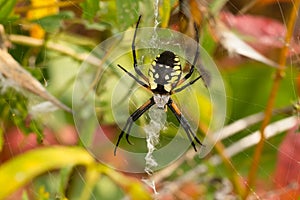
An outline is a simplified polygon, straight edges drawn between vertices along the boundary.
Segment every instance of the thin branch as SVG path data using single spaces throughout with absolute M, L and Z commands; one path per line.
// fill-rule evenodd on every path
M 3 85 L 2 83 L 3 88 L 10 87 L 17 89 L 21 88 L 26 90 L 43 98 L 49 101 L 56 106 L 62 109 L 71 113 L 72 111 L 70 108 L 62 103 L 52 95 L 42 86 L 40 82 L 36 79 L 19 64 L 10 54 L 5 51 L 0 49 L 0 77 L 2 81 L 3 79 Z
M 265 134 L 265 130 L 271 119 L 272 112 L 280 84 L 281 81 L 284 75 L 287 55 L 288 55 L 289 46 L 292 36 L 294 27 L 296 20 L 299 7 L 300 3 L 300 0 L 296 0 L 294 3 L 287 27 L 287 30 L 285 38 L 285 44 L 281 51 L 279 59 L 279 66 L 276 71 L 275 77 L 269 98 L 267 104 L 265 111 L 265 116 L 260 129 L 260 140 L 255 149 L 253 159 L 248 175 L 248 181 L 246 190 L 242 197 L 246 199 L 249 194 L 251 189 L 256 181 L 257 172 L 266 138 Z
M 17 44 L 34 47 L 40 47 L 45 45 L 49 50 L 57 51 L 58 52 L 69 56 L 75 59 L 80 61 L 84 61 L 92 65 L 99 67 L 101 62 L 101 60 L 94 56 L 88 53 L 78 53 L 71 48 L 67 47 L 67 46 L 56 43 L 49 41 L 47 42 L 41 39 L 38 39 L 26 36 L 12 34 L 8 36 L 10 41 Z
M 160 195 L 166 194 L 170 194 L 176 191 L 185 183 L 190 180 L 193 180 L 201 174 L 205 173 L 208 169 L 205 164 L 201 164 L 189 171 L 175 180 L 164 185 L 160 191 L 159 190 Z M 226 148 L 223 152 L 230 158 L 247 149 L 257 144 L 260 140 L 260 132 L 256 131 L 236 142 L 232 145 Z M 294 127 L 297 122 L 297 117 L 290 117 L 275 122 L 267 126 L 265 131 L 265 135 L 266 139 L 273 137 L 281 133 Z M 222 158 L 218 155 L 214 155 L 207 161 L 214 166 L 218 165 L 222 163 Z
M 227 156 L 231 157 L 241 152 L 241 149 L 245 149 L 255 145 L 259 143 L 260 139 L 260 131 L 257 131 L 243 138 L 236 142 L 232 145 L 230 147 L 226 148 L 226 152 L 225 152 Z M 293 127 L 296 123 L 297 118 L 293 116 L 292 116 L 273 123 L 265 128 L 265 138 L 267 139 L 272 137 L 279 133 L 280 133 Z
M 219 136 L 219 140 L 222 140 L 227 138 L 241 131 L 246 129 L 251 126 L 263 120 L 265 115 L 264 114 L 263 112 L 259 112 L 259 113 L 254 114 L 238 120 L 224 127 L 219 131 L 215 133 L 214 134 L 216 141 Z M 272 116 L 278 114 L 288 114 L 292 113 L 294 109 L 293 106 L 289 106 L 282 108 L 273 110 L 272 112 Z

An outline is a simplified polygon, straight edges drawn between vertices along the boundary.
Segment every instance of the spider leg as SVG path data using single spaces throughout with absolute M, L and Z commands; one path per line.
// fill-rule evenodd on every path
M 117 66 L 119 67 L 127 74 L 132 78 L 138 83 L 142 86 L 148 89 L 149 89 L 149 86 L 147 84 L 140 80 L 135 76 L 131 73 L 126 70 L 125 68 L 118 64 Z
M 181 125 L 185 131 L 191 143 L 191 144 L 196 152 L 197 152 L 196 146 L 195 145 L 194 140 L 199 144 L 202 146 L 202 144 L 195 134 L 192 130 L 188 122 L 184 116 L 183 116 L 181 112 L 177 106 L 173 101 L 171 98 L 167 104 L 170 109 L 174 114 Z
M 198 80 L 203 77 L 201 76 L 203 75 L 199 75 L 197 78 L 189 82 L 181 87 L 176 89 L 172 91 L 172 94 L 177 93 L 183 90 L 193 84 Z
M 129 144 L 133 144 L 129 141 L 129 134 L 134 121 L 135 121 L 143 114 L 152 106 L 155 104 L 154 98 L 152 96 L 149 100 L 140 107 L 133 113 L 130 116 L 127 120 L 127 121 L 118 138 L 114 151 L 114 155 L 116 155 L 116 151 L 119 145 L 120 141 L 125 133 L 126 135 L 126 139 Z M 127 128 L 127 132 L 126 130 Z
M 141 15 L 140 15 L 137 22 L 135 30 L 133 39 L 132 44 L 132 51 L 134 66 L 134 68 L 137 74 L 141 77 L 147 82 L 149 82 L 148 78 L 146 77 L 138 67 L 136 55 L 135 44 L 136 37 L 139 24 L 141 19 Z
M 194 59 L 189 71 L 176 85 L 177 86 L 181 85 L 184 82 L 188 79 L 190 78 L 194 71 L 195 67 L 196 64 L 200 53 L 199 46 L 199 31 L 197 26 L 195 22 L 194 24 L 195 34 L 195 38 L 194 38 L 197 43 L 197 45 Z M 201 76 L 200 78 L 202 78 Z

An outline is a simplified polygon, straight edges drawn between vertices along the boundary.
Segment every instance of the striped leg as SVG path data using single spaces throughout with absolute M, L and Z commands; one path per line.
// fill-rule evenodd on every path
M 149 100 L 140 107 L 133 113 L 130 116 L 127 121 L 118 138 L 114 151 L 114 155 L 116 155 L 116 152 L 120 142 L 125 132 L 126 136 L 126 139 L 129 144 L 131 144 L 131 142 L 129 140 L 129 134 L 134 121 L 135 121 L 143 114 L 152 106 L 155 104 L 154 99 L 152 96 Z
M 192 130 L 188 122 L 184 116 L 183 116 L 181 112 L 177 106 L 172 100 L 171 97 L 169 101 L 167 104 L 171 111 L 173 112 L 180 124 L 182 126 L 186 133 L 191 143 L 191 144 L 196 152 L 197 152 L 197 150 L 194 141 L 195 141 L 202 146 L 202 144 L 199 139 L 198 139 L 196 135 Z

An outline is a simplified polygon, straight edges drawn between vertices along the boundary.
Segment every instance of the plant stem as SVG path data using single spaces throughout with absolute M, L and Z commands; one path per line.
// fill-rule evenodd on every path
M 65 45 L 59 44 L 51 41 L 47 41 L 26 36 L 20 35 L 11 34 L 10 36 L 9 34 L 9 39 L 12 43 L 33 47 L 42 47 L 44 44 L 47 49 L 55 51 L 69 56 L 77 60 L 86 62 L 97 67 L 99 67 L 99 63 L 101 63 L 101 60 L 94 56 L 87 53 L 79 53 L 72 49 L 73 48 L 68 47 Z
M 284 42 L 284 45 L 281 50 L 279 60 L 278 62 L 279 66 L 275 73 L 275 77 L 265 111 L 265 116 L 260 129 L 260 140 L 255 149 L 253 159 L 248 175 L 248 181 L 246 189 L 242 197 L 243 199 L 247 198 L 256 180 L 258 168 L 260 162 L 263 149 L 266 138 L 265 135 L 265 129 L 271 120 L 272 112 L 274 105 L 275 100 L 279 89 L 280 83 L 283 78 L 285 71 L 286 59 L 288 54 L 289 46 L 291 40 L 294 27 L 296 20 L 297 14 L 299 7 L 300 0 L 296 0 L 293 5 L 289 20 L 287 26 L 287 30 Z

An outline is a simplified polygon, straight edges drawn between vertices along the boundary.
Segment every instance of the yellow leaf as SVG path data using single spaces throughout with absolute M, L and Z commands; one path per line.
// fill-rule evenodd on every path
M 41 19 L 39 18 L 45 17 L 51 15 L 57 14 L 59 12 L 59 8 L 60 7 L 56 6 L 57 2 L 56 0 L 46 0 L 48 1 L 42 0 L 31 0 L 32 9 L 30 9 L 27 13 L 27 18 L 30 20 Z M 45 32 L 42 27 L 37 24 L 32 24 L 29 29 L 30 35 L 32 37 L 40 39 L 44 38 Z
M 34 19 L 38 19 L 47 16 L 56 14 L 60 11 L 59 10 L 58 6 L 55 6 L 57 2 L 56 0 L 46 0 L 48 1 L 42 0 L 31 0 L 31 4 L 33 8 L 27 12 L 27 18 L 31 20 Z
M 21 187 L 27 184 L 31 180 L 43 173 L 47 172 L 51 170 L 57 169 L 68 166 L 81 165 L 88 166 L 94 163 L 94 159 L 90 155 L 85 149 L 78 147 L 73 147 L 51 146 L 53 147 L 42 148 L 36 149 L 28 152 L 16 157 L 13 159 L 8 161 L 0 166 L 0 185 L 2 186 L 0 192 L 0 199 L 3 199 Z

